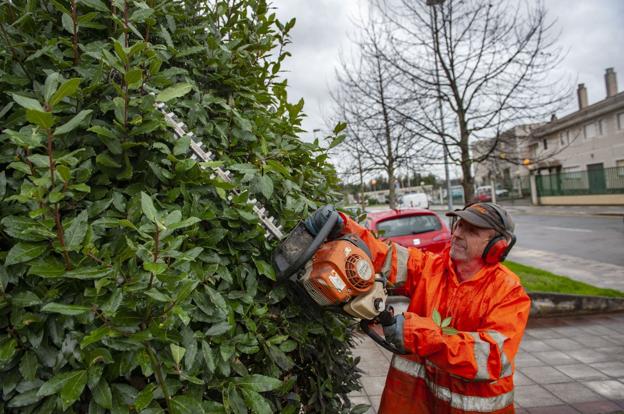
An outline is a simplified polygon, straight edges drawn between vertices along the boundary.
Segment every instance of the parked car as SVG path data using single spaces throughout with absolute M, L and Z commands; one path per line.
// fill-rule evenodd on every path
M 422 208 L 429 209 L 429 201 L 428 196 L 424 193 L 408 193 L 401 196 L 399 200 L 399 207 L 403 209 L 406 208 Z
M 450 245 L 450 231 L 446 223 L 435 212 L 424 209 L 406 209 L 402 210 L 389 210 L 371 213 L 367 215 L 366 227 L 376 232 L 380 233 L 381 238 L 385 240 L 388 239 L 397 243 L 405 247 L 416 247 L 424 251 L 430 251 L 436 253 L 441 252 Z
M 492 201 L 492 186 L 481 186 L 476 188 L 475 195 L 475 201 L 484 202 L 488 202 Z M 509 194 L 508 190 L 500 186 L 496 186 L 496 198 L 506 198 Z

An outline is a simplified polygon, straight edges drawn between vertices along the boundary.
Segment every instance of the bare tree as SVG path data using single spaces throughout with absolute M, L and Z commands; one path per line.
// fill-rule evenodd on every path
M 337 71 L 338 87 L 332 94 L 338 117 L 347 122 L 347 138 L 342 146 L 342 161 L 349 156 L 357 163 L 359 171 L 374 172 L 382 172 L 386 174 L 389 182 L 389 203 L 391 208 L 395 208 L 397 199 L 395 186 L 397 181 L 397 172 L 413 157 L 417 156 L 419 148 L 419 136 L 409 118 L 392 109 L 399 104 L 397 85 L 398 71 L 384 59 L 379 28 L 373 20 L 363 26 L 361 39 L 357 43 L 358 56 L 350 61 L 342 60 L 340 67 Z M 353 158 L 354 152 L 357 157 Z
M 405 117 L 431 140 L 443 145 L 448 151 L 451 160 L 461 166 L 464 191 L 467 200 L 473 199 L 474 190 L 473 164 L 482 162 L 492 155 L 497 147 L 500 133 L 515 125 L 542 121 L 565 106 L 570 90 L 569 84 L 559 79 L 551 80 L 552 70 L 560 63 L 562 54 L 556 43 L 558 36 L 548 19 L 543 3 L 518 0 L 447 0 L 441 5 L 429 6 L 422 0 L 375 0 L 376 9 L 383 18 L 389 43 L 384 50 L 384 58 L 400 75 L 403 101 L 392 109 Z M 492 137 L 489 148 L 477 155 L 471 153 L 471 142 Z

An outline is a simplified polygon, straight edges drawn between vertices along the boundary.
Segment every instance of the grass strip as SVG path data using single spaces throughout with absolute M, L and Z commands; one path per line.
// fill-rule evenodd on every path
M 624 293 L 613 289 L 600 288 L 559 275 L 554 274 L 544 270 L 524 265 L 510 261 L 505 261 L 504 264 L 511 270 L 519 276 L 523 285 L 527 291 L 586 295 L 613 297 L 624 297 Z

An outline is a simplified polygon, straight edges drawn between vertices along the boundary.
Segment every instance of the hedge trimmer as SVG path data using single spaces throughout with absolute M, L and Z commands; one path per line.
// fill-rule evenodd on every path
M 311 235 L 301 221 L 287 236 L 283 233 L 282 228 L 259 201 L 251 198 L 248 202 L 253 205 L 253 211 L 266 231 L 265 237 L 269 240 L 274 238 L 280 242 L 273 254 L 273 263 L 280 281 L 291 281 L 304 298 L 310 298 L 315 305 L 341 312 L 355 318 L 361 318 L 361 328 L 378 343 L 393 352 L 402 353 L 370 328 L 372 324 L 386 307 L 387 292 L 385 279 L 375 275 L 370 253 L 363 241 L 354 235 L 347 235 L 335 240 L 326 240 L 339 216 L 335 211 L 316 236 Z M 183 122 L 179 121 L 175 114 L 167 111 L 166 105 L 162 102 L 156 102 L 155 106 L 163 115 L 166 122 L 173 130 L 177 140 L 187 136 L 190 140 L 191 159 L 206 162 L 215 161 L 214 156 L 211 152 L 203 149 L 203 145 Z M 217 166 L 202 165 L 203 169 L 211 168 L 215 176 L 228 183 L 234 183 L 230 171 Z M 236 196 L 241 195 L 241 191 L 233 188 L 232 193 Z

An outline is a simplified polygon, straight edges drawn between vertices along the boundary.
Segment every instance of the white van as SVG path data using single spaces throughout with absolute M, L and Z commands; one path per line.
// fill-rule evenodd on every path
M 427 195 L 424 193 L 407 193 L 409 194 L 404 194 L 401 198 L 399 203 L 399 207 L 403 209 L 406 208 L 420 208 L 429 209 L 429 201 Z

